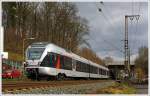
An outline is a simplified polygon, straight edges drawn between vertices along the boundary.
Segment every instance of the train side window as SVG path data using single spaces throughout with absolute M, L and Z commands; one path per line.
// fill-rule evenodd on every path
M 96 75 L 98 72 L 98 68 L 96 66 Z
M 89 72 L 89 64 L 87 64 L 87 72 Z
M 102 75 L 104 75 L 104 70 L 102 70 Z
M 76 65 L 76 69 L 77 71 L 81 71 L 80 61 L 77 61 Z
M 97 67 L 94 67 L 94 73 L 97 74 Z
M 64 58 L 61 54 L 60 57 L 60 62 L 61 66 L 60 64 L 62 70 L 63 68 L 64 70 Z
M 84 63 L 84 72 L 87 72 L 87 65 L 88 64 Z
M 90 66 L 90 73 L 93 73 L 93 66 Z
M 81 63 L 82 67 L 82 72 L 85 72 L 85 65 L 82 61 Z
M 75 69 L 76 69 L 76 60 L 74 59 L 72 59 L 72 68 Z
M 105 70 L 103 70 L 103 75 L 105 75 Z
M 102 69 L 100 69 L 100 73 L 102 76 Z
M 72 58 L 66 57 L 64 57 L 64 62 L 63 66 L 64 64 L 63 68 L 67 70 L 72 70 Z
M 101 74 L 100 71 L 100 67 L 99 70 L 99 74 Z
M 76 66 L 76 70 L 80 72 L 88 72 L 89 70 L 89 68 L 87 64 L 79 61 L 77 61 Z
M 87 64 L 82 62 L 82 66 L 83 72 L 87 72 Z
M 105 75 L 105 70 L 103 70 L 103 75 Z
M 94 66 L 92 66 L 92 73 L 94 73 Z
M 91 66 L 91 73 L 93 73 L 93 66 Z
M 83 70 L 82 66 L 83 66 L 81 61 L 80 63 L 80 71 L 83 72 Z
M 92 66 L 90 64 L 90 73 L 92 73 Z

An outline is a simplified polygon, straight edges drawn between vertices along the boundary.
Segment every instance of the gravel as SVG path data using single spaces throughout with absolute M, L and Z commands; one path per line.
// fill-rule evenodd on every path
M 98 89 L 108 87 L 114 84 L 116 82 L 112 81 L 107 81 L 109 82 L 103 82 L 93 83 L 87 84 L 73 85 L 63 86 L 57 87 L 59 86 L 55 87 L 47 87 L 41 88 L 29 89 L 17 90 L 13 91 L 13 95 L 14 94 L 86 94 L 96 91 Z M 5 92 L 3 93 L 7 94 L 10 92 Z M 11 95 L 12 93 L 12 92 L 10 93 Z

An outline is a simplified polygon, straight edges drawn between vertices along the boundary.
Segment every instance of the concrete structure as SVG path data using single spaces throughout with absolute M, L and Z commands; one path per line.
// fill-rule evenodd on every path
M 124 71 L 125 69 L 124 61 L 115 61 L 111 63 L 108 63 L 107 65 L 108 67 L 113 74 L 114 75 L 114 79 L 119 79 L 117 78 L 125 77 L 125 75 L 126 75 Z M 134 70 L 134 63 L 132 60 L 130 64 L 131 72 L 132 77 L 133 76 Z

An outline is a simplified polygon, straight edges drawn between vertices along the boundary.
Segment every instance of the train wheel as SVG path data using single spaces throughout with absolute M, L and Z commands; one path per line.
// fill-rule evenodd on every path
M 60 81 L 64 79 L 64 75 L 62 74 L 58 74 L 56 78 L 58 78 L 56 79 Z
M 64 73 L 63 76 L 63 80 L 67 80 L 67 77 Z

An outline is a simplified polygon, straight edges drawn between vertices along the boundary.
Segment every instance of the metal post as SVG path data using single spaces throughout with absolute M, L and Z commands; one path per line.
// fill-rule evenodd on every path
M 25 39 L 23 39 L 23 51 L 22 49 L 23 53 L 22 51 L 23 63 L 24 61 L 24 43 Z
M 125 52 L 125 56 L 124 60 L 125 58 L 124 62 L 126 74 L 128 74 L 128 66 L 127 68 L 128 64 L 128 16 L 125 16 L 125 35 L 124 48 Z
M 125 69 L 126 75 L 127 73 L 129 78 L 130 76 L 130 49 L 128 43 L 128 16 L 130 19 L 131 20 L 135 19 L 134 18 L 135 16 L 137 21 L 138 20 L 140 15 L 126 15 L 125 18 L 125 34 L 124 47 L 125 53 L 124 51 L 125 56 L 124 60 L 125 59 L 124 61 Z

